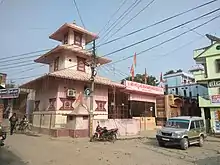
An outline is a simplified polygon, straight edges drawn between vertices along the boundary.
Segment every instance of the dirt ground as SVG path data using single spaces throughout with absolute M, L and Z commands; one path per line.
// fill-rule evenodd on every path
M 158 146 L 155 140 L 146 139 L 124 140 L 116 141 L 115 143 L 101 142 L 96 142 L 92 143 L 88 142 L 88 139 L 79 139 L 61 138 L 57 139 L 46 136 L 21 135 L 15 134 L 17 135 L 9 136 L 6 142 L 6 146 L 0 149 L 0 165 L 76 165 L 146 165 L 189 165 L 193 164 L 204 165 L 220 165 L 220 142 L 213 140 L 205 143 L 204 147 L 202 148 L 195 146 L 190 147 L 186 152 L 179 149 L 171 148 L 162 148 Z

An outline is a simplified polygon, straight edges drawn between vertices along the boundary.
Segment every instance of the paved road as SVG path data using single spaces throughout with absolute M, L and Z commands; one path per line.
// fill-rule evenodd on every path
M 56 139 L 45 136 L 38 136 L 16 135 L 14 136 L 9 136 L 7 141 L 6 147 L 0 149 L 0 164 L 3 165 L 72 165 L 76 164 L 79 165 L 144 165 L 191 165 L 195 164 L 202 165 L 220 165 L 220 144 L 218 141 L 206 142 L 204 147 L 200 148 L 196 146 L 191 147 L 186 151 L 174 148 L 159 148 L 155 140 L 144 139 L 140 140 L 132 140 L 118 141 L 114 144 L 101 142 L 89 143 L 87 139 L 74 139 L 66 138 Z
M 25 163 L 21 161 L 21 159 L 17 156 L 7 149 L 3 147 L 4 148 L 0 148 L 0 164 L 3 165 L 25 165 Z

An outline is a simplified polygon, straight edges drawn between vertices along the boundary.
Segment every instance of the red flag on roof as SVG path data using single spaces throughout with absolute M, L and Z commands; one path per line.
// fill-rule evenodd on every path
M 136 52 L 135 52 L 133 60 L 134 67 L 136 67 Z
M 130 73 L 132 78 L 132 82 L 134 79 L 134 68 L 133 63 L 130 69 Z

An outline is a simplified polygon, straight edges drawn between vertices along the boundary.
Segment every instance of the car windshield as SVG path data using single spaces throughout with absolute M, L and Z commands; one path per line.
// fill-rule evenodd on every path
M 169 119 L 166 124 L 165 127 L 179 128 L 182 129 L 188 129 L 189 124 L 189 120 L 177 119 Z

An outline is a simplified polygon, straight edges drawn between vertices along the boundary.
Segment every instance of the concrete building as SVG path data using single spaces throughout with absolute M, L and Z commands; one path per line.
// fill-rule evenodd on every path
M 153 121 L 152 127 L 156 125 L 155 119 L 156 115 L 156 97 L 164 94 L 163 88 L 127 81 L 123 84 L 111 81 L 110 79 L 97 75 L 95 78 L 95 88 L 93 100 L 93 109 L 90 109 L 90 98 L 85 93 L 86 90 L 90 88 L 90 84 L 91 70 L 90 65 L 92 58 L 92 53 L 84 48 L 88 44 L 99 37 L 95 34 L 90 32 L 85 29 L 74 24 L 66 23 L 50 36 L 50 38 L 62 43 L 34 61 L 36 62 L 46 64 L 49 66 L 49 73 L 34 80 L 26 83 L 21 86 L 21 88 L 31 89 L 35 91 L 35 106 L 33 114 L 33 123 L 34 127 L 52 135 L 56 136 L 87 137 L 90 124 L 88 116 L 91 110 L 94 115 L 94 129 L 96 126 L 98 120 L 102 126 L 113 127 L 118 127 L 121 135 L 138 134 L 140 131 L 140 117 L 142 114 L 151 119 L 145 121 Z M 97 65 L 103 65 L 112 61 L 103 57 L 97 57 Z
M 194 57 L 193 57 L 197 64 L 201 65 L 193 70 L 192 71 L 193 75 L 194 74 L 196 82 L 202 84 L 207 87 L 208 91 L 208 96 L 202 95 L 199 96 L 199 106 L 201 107 L 202 115 L 206 120 L 206 124 L 208 131 L 214 131 L 218 133 L 220 133 L 220 39 L 214 36 L 208 35 L 207 36 L 208 38 L 211 42 L 212 43 L 208 46 L 194 50 Z
M 163 78 L 164 78 L 165 82 L 165 86 L 167 86 L 167 93 L 175 95 L 180 96 L 187 98 L 192 98 L 197 99 L 198 96 L 207 95 L 207 88 L 195 82 L 195 79 L 193 75 L 185 72 L 180 71 L 182 72 L 176 72 L 168 74 L 165 74 Z

